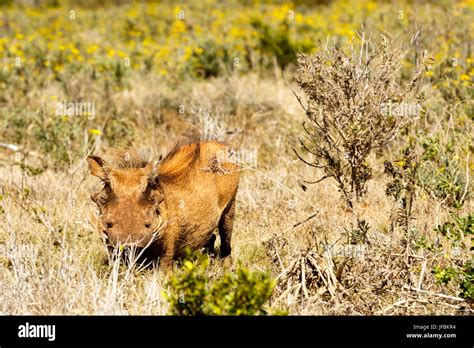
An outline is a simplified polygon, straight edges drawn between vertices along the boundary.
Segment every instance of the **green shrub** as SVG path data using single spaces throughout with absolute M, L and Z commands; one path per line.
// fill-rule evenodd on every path
M 434 275 L 436 279 L 437 284 L 442 284 L 446 285 L 455 277 L 457 273 L 455 269 L 451 267 L 443 268 L 439 266 L 435 266 L 432 272 Z
M 222 46 L 211 40 L 207 40 L 200 44 L 197 50 L 194 50 L 191 56 L 189 67 L 193 76 L 205 78 L 215 77 L 224 72 L 226 67 L 231 67 L 229 53 L 226 47 Z
M 420 164 L 419 174 L 417 179 L 418 185 L 442 201 L 447 207 L 461 208 L 467 197 L 464 194 L 465 183 L 464 170 L 452 141 L 448 141 L 445 145 L 438 137 L 431 137 L 424 140 L 422 146 L 424 150 Z
M 217 315 L 262 315 L 267 312 L 262 308 L 271 295 L 274 284 L 267 275 L 258 272 L 254 272 L 239 266 L 235 273 L 226 273 L 222 279 L 213 284 L 210 291 L 210 298 L 208 304 L 211 313 Z
M 168 283 L 169 290 L 164 295 L 170 305 L 169 314 L 174 315 L 266 315 L 264 305 L 271 296 L 274 284 L 268 275 L 264 273 L 251 271 L 239 265 L 235 273 L 227 272 L 219 279 L 211 281 L 206 273 L 210 261 L 204 255 L 193 262 L 188 258 L 183 262 L 182 272 L 172 276 Z
M 466 59 L 459 57 L 454 57 L 454 53 L 451 53 L 436 66 L 433 71 L 432 83 L 439 92 L 444 101 L 451 115 L 453 111 L 460 114 L 458 115 L 469 115 L 472 120 L 473 115 L 472 90 L 471 73 L 474 66 L 472 59 Z
M 437 284 L 446 285 L 452 281 L 456 281 L 459 285 L 459 296 L 469 301 L 473 301 L 474 297 L 474 287 L 473 283 L 474 277 L 474 269 L 472 260 L 468 260 L 460 269 L 456 269 L 452 267 L 443 268 L 439 266 L 434 267 L 432 271 L 436 279 Z
M 205 274 L 205 271 L 208 265 L 208 260 L 201 261 L 196 264 L 188 260 L 185 260 L 183 266 L 182 273 L 177 275 L 172 276 L 168 283 L 170 290 L 167 294 L 164 294 L 170 305 L 170 309 L 169 313 L 173 315 L 206 315 L 205 301 L 206 303 L 207 290 L 206 286 L 208 279 Z
M 473 283 L 474 279 L 474 264 L 472 260 L 468 260 L 465 264 L 461 273 L 460 274 L 461 279 L 460 288 L 460 296 L 470 301 L 474 301 L 474 287 Z
M 436 252 L 440 250 L 441 246 L 438 244 L 429 240 L 425 235 L 422 235 L 416 239 L 415 242 L 415 246 L 416 250 L 427 250 L 432 252 Z
M 436 227 L 436 231 L 440 233 L 447 238 L 452 241 L 456 242 L 461 240 L 462 236 L 471 235 L 474 233 L 474 214 L 470 214 L 464 218 L 457 215 L 453 217 L 453 222 L 446 222 L 441 226 Z
M 313 44 L 302 41 L 293 40 L 290 36 L 290 26 L 287 20 L 281 21 L 276 28 L 272 27 L 260 20 L 255 18 L 251 23 L 252 27 L 258 32 L 258 40 L 257 49 L 262 53 L 270 57 L 275 57 L 280 68 L 282 69 L 286 68 L 289 64 L 294 63 L 298 52 L 305 53 L 309 52 L 313 48 Z

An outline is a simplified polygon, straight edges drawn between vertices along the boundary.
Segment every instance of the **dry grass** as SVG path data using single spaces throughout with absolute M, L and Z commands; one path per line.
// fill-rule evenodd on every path
M 429 270 L 436 264 L 443 261 L 450 248 L 446 242 L 438 253 L 406 250 L 401 231 L 389 232 L 388 225 L 392 201 L 384 194 L 386 180 L 381 159 L 374 156 L 370 159 L 376 169 L 374 179 L 369 184 L 368 193 L 362 204 L 362 215 L 372 227 L 368 234 L 370 245 L 363 245 L 363 257 L 348 260 L 337 281 L 335 273 L 343 258 L 324 254 L 323 243 L 337 247 L 345 245 L 343 226 L 348 226 L 351 217 L 332 182 L 312 186 L 305 193 L 298 184 L 299 180 L 315 174 L 291 154 L 294 134 L 304 116 L 290 90 L 283 80 L 264 79 L 250 75 L 238 78 L 211 80 L 190 85 L 189 105 L 218 105 L 227 111 L 225 122 L 235 122 L 241 129 L 238 133 L 228 135 L 228 141 L 244 149 L 258 148 L 258 172 L 247 170 L 243 176 L 239 193 L 233 243 L 234 259 L 253 269 L 269 270 L 279 279 L 270 308 L 285 308 L 291 314 L 449 314 L 469 311 L 466 301 L 457 298 L 456 288 L 437 286 Z M 31 176 L 20 169 L 13 153 L 6 150 L 2 152 L 0 171 L 3 213 L 1 217 L 0 242 L 5 249 L 0 262 L 2 291 L 1 314 L 165 314 L 168 308 L 161 295 L 165 279 L 159 270 L 134 271 L 116 264 L 108 265 L 105 248 L 91 221 L 96 213 L 89 194 L 97 183 L 88 173 L 83 159 L 71 166 L 79 168 L 73 172 L 47 169 L 41 175 Z M 168 143 L 187 132 L 185 124 L 192 130 L 188 115 L 168 112 L 166 123 L 142 129 L 142 142 L 135 145 L 152 149 L 153 153 L 165 152 Z M 435 239 L 433 228 L 447 217 L 447 210 L 421 192 L 415 203 L 416 228 L 429 238 Z M 154 86 L 143 87 L 146 81 L 129 91 L 114 96 L 119 108 L 133 99 L 137 105 Z M 41 155 L 32 153 L 24 160 L 32 166 L 41 159 Z M 211 263 L 210 273 L 220 274 L 222 265 L 216 260 Z M 315 217 L 293 228 L 294 224 L 304 220 L 316 212 Z M 462 209 L 466 212 L 473 208 L 471 202 Z M 421 288 L 427 292 L 409 290 L 405 287 Z M 464 259 L 469 255 L 464 253 L 457 258 Z

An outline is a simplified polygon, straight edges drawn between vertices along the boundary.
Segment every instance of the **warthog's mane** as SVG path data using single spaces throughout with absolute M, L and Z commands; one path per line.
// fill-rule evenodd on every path
M 201 144 L 199 140 L 190 140 L 178 143 L 165 157 L 159 164 L 158 169 L 158 180 L 176 179 L 179 177 L 183 177 L 193 169 L 200 158 L 201 152 Z
M 187 173 L 193 169 L 195 164 L 200 157 L 201 150 L 200 141 L 199 139 L 187 139 L 184 141 L 178 142 L 172 149 L 157 165 L 157 179 L 162 180 L 175 179 Z M 152 161 L 143 154 L 135 150 L 131 151 L 120 151 L 120 153 L 115 155 L 110 166 L 117 169 L 136 169 L 145 168 Z
M 135 152 L 129 152 L 127 151 L 120 155 L 116 155 L 112 160 L 111 167 L 118 169 L 137 169 L 146 167 L 150 161 L 142 154 Z

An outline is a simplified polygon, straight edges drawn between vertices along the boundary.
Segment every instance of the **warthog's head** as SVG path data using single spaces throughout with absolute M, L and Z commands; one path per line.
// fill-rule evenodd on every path
M 101 179 L 104 185 L 102 189 L 91 195 L 92 200 L 98 205 L 100 214 L 99 221 L 99 227 L 103 233 L 109 246 L 134 247 L 140 249 L 148 246 L 152 243 L 163 223 L 160 213 L 159 205 L 165 199 L 157 183 L 156 174 L 156 163 L 152 162 L 141 165 L 116 167 L 108 166 L 101 158 L 94 156 L 87 157 L 91 174 Z

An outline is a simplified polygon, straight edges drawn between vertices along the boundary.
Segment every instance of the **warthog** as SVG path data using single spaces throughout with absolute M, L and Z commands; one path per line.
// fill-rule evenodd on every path
M 122 159 L 112 165 L 107 165 L 100 157 L 92 156 L 87 157 L 91 174 L 101 179 L 104 185 L 102 189 L 92 194 L 91 198 L 99 207 L 99 229 L 103 233 L 109 247 L 121 246 L 140 250 L 147 260 L 159 260 L 160 267 L 169 269 L 173 260 L 179 257 L 186 248 L 193 250 L 204 248 L 213 251 L 216 237 L 213 232 L 218 228 L 220 239 L 220 256 L 224 258 L 231 254 L 231 241 L 235 208 L 235 202 L 239 181 L 239 165 L 222 159 L 228 151 L 226 145 L 216 142 L 195 142 L 175 147 L 162 161 L 144 161 L 134 157 Z

